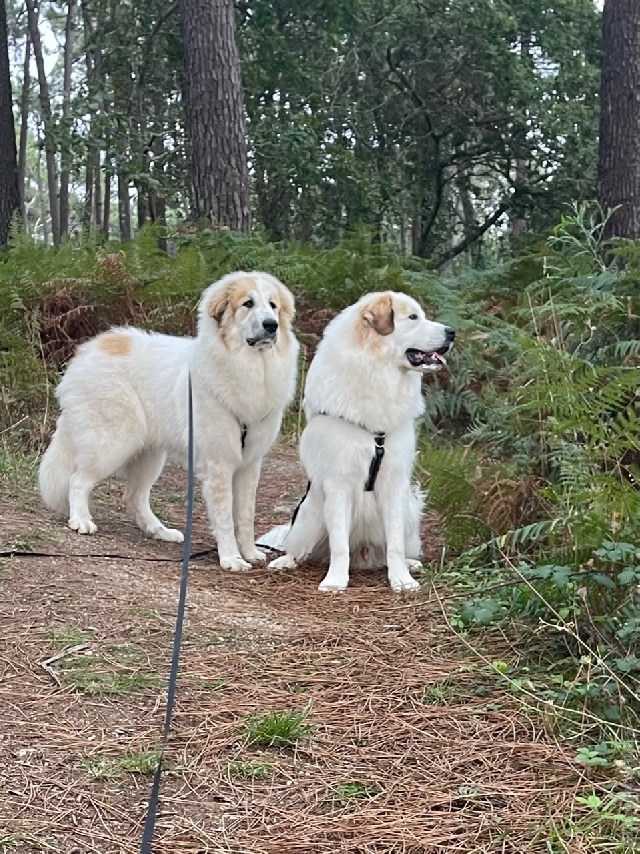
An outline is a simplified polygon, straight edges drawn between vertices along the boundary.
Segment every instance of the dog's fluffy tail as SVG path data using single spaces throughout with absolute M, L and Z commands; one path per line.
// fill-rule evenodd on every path
M 66 515 L 69 511 L 69 490 L 70 480 L 74 467 L 73 454 L 68 435 L 60 421 L 51 442 L 41 461 L 38 476 L 39 490 L 44 503 L 48 508 L 61 515 Z
M 259 547 L 265 547 L 277 551 L 284 551 L 283 544 L 291 528 L 291 523 L 285 523 L 287 524 L 280 525 L 272 529 L 259 538 L 256 544 Z

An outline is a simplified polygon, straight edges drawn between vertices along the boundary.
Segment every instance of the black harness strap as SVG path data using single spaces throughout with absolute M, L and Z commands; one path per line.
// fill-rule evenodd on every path
M 193 515 L 194 471 L 193 413 L 191 380 L 189 377 L 188 394 L 188 467 L 187 490 L 187 516 L 185 530 L 181 579 L 172 657 L 167 694 L 167 699 L 163 731 L 144 828 L 140 854 L 151 854 L 159 796 L 160 783 L 164 753 L 168 740 L 175 698 L 186 601 Z
M 368 477 L 365 483 L 364 490 L 370 492 L 374 490 L 379 471 L 385 452 L 385 447 L 386 433 L 381 431 L 377 431 L 373 433 L 375 445 L 374 456 L 370 465 Z M 368 432 L 372 432 L 362 424 L 325 411 L 321 411 L 317 414 L 324 416 L 338 418 L 356 426 Z M 305 495 L 294 512 L 293 524 L 300 505 L 308 493 L 310 486 L 309 482 Z
M 380 467 L 385 453 L 385 444 L 386 434 L 383 432 L 377 432 L 374 434 L 375 448 L 374 458 L 371 460 L 368 477 L 364 488 L 366 492 L 370 492 L 374 490 L 375 485 Z

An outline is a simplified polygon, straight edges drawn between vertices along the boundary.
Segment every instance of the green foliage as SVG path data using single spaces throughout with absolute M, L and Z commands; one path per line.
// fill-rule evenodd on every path
M 599 29 L 597 12 L 590 0 L 566 0 L 562 4 L 457 0 L 453 2 L 359 3 L 353 7 L 327 0 L 311 7 L 284 1 L 276 5 L 262 1 L 240 9 L 238 37 L 244 58 L 243 76 L 254 158 L 256 205 L 259 220 L 272 240 L 297 239 L 331 245 L 362 222 L 371 228 L 376 238 L 406 247 L 410 239 L 416 252 L 439 263 L 460 251 L 458 245 L 473 240 L 496 206 L 496 197 L 535 233 L 551 225 L 564 202 L 593 193 L 596 146 Z M 498 241 L 477 240 L 471 255 L 477 263 Z M 513 164 L 524 163 L 524 170 L 514 183 Z
M 297 742 L 306 738 L 310 735 L 312 728 L 306 721 L 310 709 L 306 707 L 300 711 L 288 710 L 258 713 L 246 719 L 244 727 L 248 743 L 271 747 L 281 748 L 293 747 Z
M 142 750 L 127 752 L 118 757 L 112 757 L 98 756 L 83 760 L 82 765 L 86 773 L 94 780 L 101 781 L 116 780 L 122 778 L 123 772 L 136 774 L 151 775 L 155 773 L 158 762 L 158 752 Z M 166 761 L 163 765 L 163 770 L 169 770 Z
M 232 776 L 252 780 L 266 780 L 272 777 L 274 769 L 272 764 L 268 761 L 264 759 L 255 759 L 251 760 L 240 760 L 229 763 L 229 771 Z
M 364 224 L 376 238 L 441 263 L 458 254 L 479 263 L 503 251 L 504 234 L 485 227 L 504 213 L 537 235 L 556 222 L 563 203 L 594 194 L 598 111 L 599 14 L 591 0 L 532 3 L 527 0 L 420 0 L 343 3 L 327 0 L 317 3 L 257 0 L 235 4 L 250 157 L 253 221 L 274 241 L 298 240 L 330 248 Z M 61 97 L 66 8 L 47 0 L 38 6 L 45 44 L 52 53 L 49 69 L 53 116 L 45 128 L 58 160 L 70 158 L 71 231 L 91 228 L 103 238 L 122 223 L 116 208 L 116 177 L 137 194 L 139 219 L 165 218 L 172 233 L 192 215 L 187 130 L 183 100 L 183 56 L 178 7 L 159 2 L 97 2 L 76 10 L 73 85 L 67 110 Z M 28 96 L 27 228 L 40 242 L 48 238 L 48 194 L 43 177 L 43 106 L 33 90 Z M 20 93 L 26 30 L 21 4 L 9 4 L 14 90 Z M 111 216 L 96 196 L 96 178 L 104 195 L 106 178 L 112 194 Z
M 354 781 L 336 785 L 333 790 L 334 798 L 339 801 L 347 801 L 355 799 L 371 799 L 380 792 L 379 787 L 373 784 L 368 784 L 358 781 Z
M 144 775 L 150 775 L 154 774 L 157 768 L 159 758 L 157 751 L 150 751 L 140 750 L 136 752 L 126 753 L 119 759 L 119 766 L 125 771 L 131 773 L 136 773 Z
M 499 624 L 504 631 L 526 634 L 535 625 L 537 642 L 527 641 L 547 663 L 553 675 L 535 683 L 535 694 L 547 701 L 564 728 L 581 728 L 588 742 L 611 726 L 635 728 L 640 715 L 640 535 L 640 408 L 639 387 L 640 294 L 636 248 L 626 244 L 602 241 L 603 216 L 599 210 L 583 205 L 566 215 L 534 259 L 533 273 L 519 293 L 494 281 L 491 272 L 469 275 L 457 307 L 459 314 L 483 304 L 493 311 L 489 321 L 477 313 L 484 358 L 468 359 L 478 342 L 461 340 L 461 363 L 468 365 L 467 383 L 475 397 L 471 421 L 458 422 L 462 442 L 445 444 L 445 428 L 423 445 L 418 463 L 432 505 L 442 516 L 449 550 L 460 553 L 443 570 L 456 595 L 449 619 L 463 632 Z M 531 677 L 509 676 L 512 688 L 530 693 Z

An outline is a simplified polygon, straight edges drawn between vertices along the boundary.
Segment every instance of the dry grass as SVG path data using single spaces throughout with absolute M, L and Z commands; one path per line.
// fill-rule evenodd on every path
M 181 673 L 155 844 L 157 852 L 224 852 L 262 854 L 353 852 L 357 854 L 426 854 L 498 852 L 591 854 L 602 849 L 573 829 L 556 849 L 547 844 L 554 827 L 574 813 L 576 796 L 593 788 L 569 751 L 547 736 L 446 627 L 437 598 L 426 589 L 414 598 L 392 596 L 380 573 L 358 573 L 347 594 L 329 598 L 315 592 L 323 570 L 311 567 L 286 574 L 221 572 L 209 556 L 192 567 Z M 127 554 L 131 561 L 85 557 L 8 559 L 0 562 L 0 721 L 0 851 L 112 852 L 137 853 L 150 785 L 148 757 L 158 743 L 166 692 L 135 677 L 147 673 L 166 680 L 177 594 L 179 547 L 145 541 L 125 519 L 113 488 L 98 502 L 101 533 L 89 542 L 55 525 L 36 505 L 13 508 L 6 540 L 18 540 L 37 524 L 43 551 Z M 283 518 L 304 483 L 291 452 L 280 451 L 267 467 L 259 511 L 265 526 Z M 259 712 L 306 709 L 310 730 L 286 750 L 249 745 L 244 722 Z M 128 676 L 127 690 L 86 692 L 73 677 L 78 670 Z M 166 479 L 161 510 L 179 524 L 184 507 L 174 499 L 183 481 Z M 437 558 L 439 539 L 427 520 L 426 547 Z M 208 545 L 204 519 L 199 513 L 195 549 Z M 143 560 L 167 556 L 176 562 Z

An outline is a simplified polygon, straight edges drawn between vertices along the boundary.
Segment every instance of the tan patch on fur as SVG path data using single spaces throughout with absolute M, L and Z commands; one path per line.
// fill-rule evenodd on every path
M 230 281 L 228 288 L 228 302 L 231 308 L 231 313 L 234 314 L 251 295 L 251 292 L 257 290 L 257 284 L 256 280 L 249 276 L 239 276 Z
M 391 294 L 383 294 L 374 301 L 364 305 L 360 312 L 360 321 L 357 328 L 357 337 L 360 344 L 371 343 L 371 331 L 381 336 L 390 335 L 394 330 L 394 322 L 393 299 Z
M 256 287 L 256 283 L 252 277 L 241 274 L 229 280 L 224 288 L 211 295 L 207 304 L 207 312 L 219 325 L 220 338 L 225 345 L 227 342 L 227 336 L 228 326 L 234 316 L 236 311 L 248 297 L 251 291 Z
M 105 333 L 98 338 L 98 344 L 102 350 L 112 356 L 125 356 L 129 354 L 132 348 L 132 341 L 131 336 L 126 333 L 113 331 Z
M 278 337 L 277 347 L 279 351 L 286 351 L 289 347 L 291 343 L 291 336 L 293 321 L 295 314 L 295 307 L 294 298 L 291 292 L 280 282 L 276 279 L 278 292 L 278 318 L 281 329 L 281 331 Z
M 207 311 L 216 321 L 219 325 L 219 334 L 222 341 L 226 343 L 228 327 L 232 323 L 234 315 L 250 296 L 252 292 L 258 290 L 258 279 L 251 275 L 241 273 L 229 281 L 222 291 L 211 296 L 207 305 Z M 295 315 L 295 308 L 293 295 L 277 278 L 266 274 L 261 274 L 265 279 L 270 280 L 277 292 L 273 298 L 277 306 L 278 321 L 282 331 L 278 338 L 278 347 L 289 345 L 292 322 Z

